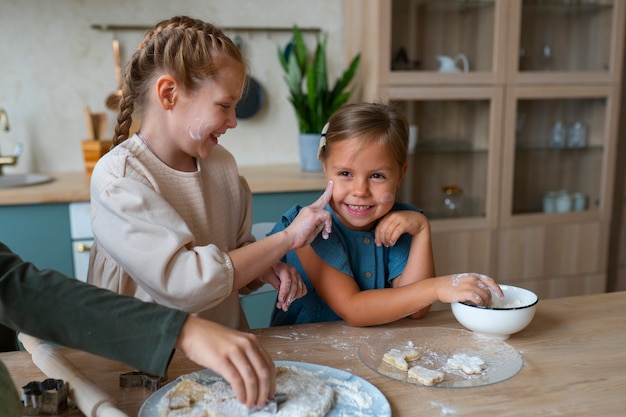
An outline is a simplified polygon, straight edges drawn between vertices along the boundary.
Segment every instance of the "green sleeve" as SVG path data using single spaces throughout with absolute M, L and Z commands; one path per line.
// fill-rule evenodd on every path
M 0 414 L 4 417 L 22 417 L 22 404 L 19 397 L 10 375 L 8 371 L 2 362 L 0 362 Z
M 0 242 L 0 322 L 14 329 L 51 342 L 81 350 L 121 362 L 149 373 L 163 375 L 168 367 L 181 327 L 189 314 L 152 303 L 146 303 L 132 297 L 124 296 L 79 281 L 52 270 L 39 270 L 33 265 L 23 261 Z

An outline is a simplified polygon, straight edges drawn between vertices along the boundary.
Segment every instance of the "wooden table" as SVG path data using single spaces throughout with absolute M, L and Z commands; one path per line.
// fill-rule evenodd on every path
M 521 332 L 513 336 L 506 342 L 521 352 L 525 362 L 521 371 L 511 379 L 492 385 L 477 388 L 445 389 L 421 387 L 405 384 L 377 374 L 360 361 L 357 351 L 357 345 L 376 338 L 377 333 L 390 329 L 429 326 L 461 328 L 449 310 L 432 312 L 420 321 L 404 320 L 388 325 L 370 328 L 352 328 L 340 322 L 271 328 L 254 331 L 275 360 L 299 361 L 320 364 L 347 371 L 366 379 L 380 389 L 391 405 L 393 416 L 553 416 L 626 416 L 626 292 L 540 300 L 534 321 Z M 65 356 L 116 399 L 118 407 L 132 416 L 136 415 L 142 403 L 151 393 L 144 388 L 122 389 L 118 386 L 119 374 L 131 370 L 123 365 L 70 349 L 61 349 Z M 46 379 L 44 375 L 33 365 L 27 352 L 0 353 L 0 360 L 5 362 L 18 388 L 30 381 Z M 200 369 L 177 352 L 168 372 L 170 379 Z

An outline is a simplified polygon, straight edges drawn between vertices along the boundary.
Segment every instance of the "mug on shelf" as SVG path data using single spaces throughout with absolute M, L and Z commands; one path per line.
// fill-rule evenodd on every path
M 587 196 L 580 192 L 576 192 L 572 194 L 572 207 L 574 211 L 582 211 L 587 209 Z
M 560 190 L 558 191 L 548 191 L 543 198 L 543 211 L 546 213 L 561 213 L 573 211 L 582 211 L 587 209 L 588 197 L 581 192 L 568 193 L 566 190 Z
M 552 213 L 556 212 L 556 202 L 558 195 L 559 194 L 555 191 L 549 191 L 544 195 L 543 200 L 543 211 L 546 213 Z
M 572 210 L 572 198 L 568 192 L 564 190 L 560 190 L 556 198 L 556 212 L 562 213 L 564 212 L 568 212 Z

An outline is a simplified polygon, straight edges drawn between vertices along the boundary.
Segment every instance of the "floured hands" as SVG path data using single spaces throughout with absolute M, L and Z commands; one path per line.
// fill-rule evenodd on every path
M 276 307 L 284 311 L 287 311 L 291 303 L 302 296 L 306 295 L 307 290 L 305 285 L 296 269 L 291 265 L 279 262 L 259 276 L 261 281 L 272 285 L 278 292 L 277 302 Z
M 225 327 L 219 324 L 192 316 L 188 316 L 179 334 L 176 346 L 191 360 L 203 367 L 211 369 L 224 377 L 231 385 L 239 401 L 245 404 L 249 410 L 254 406 L 263 407 L 267 399 L 273 397 L 275 389 L 275 366 L 271 358 L 254 335 Z
M 503 292 L 494 279 L 486 275 L 475 273 L 460 273 L 442 277 L 445 281 L 444 287 L 439 292 L 439 300 L 447 303 L 467 301 L 480 306 L 491 306 L 492 290 L 500 299 L 504 296 Z
M 329 181 L 325 191 L 319 199 L 310 205 L 302 209 L 291 224 L 284 230 L 290 238 L 291 243 L 291 249 L 298 249 L 311 243 L 320 232 L 322 232 L 322 238 L 327 239 L 332 229 L 332 220 L 329 212 L 324 209 L 330 201 L 332 196 L 333 182 Z

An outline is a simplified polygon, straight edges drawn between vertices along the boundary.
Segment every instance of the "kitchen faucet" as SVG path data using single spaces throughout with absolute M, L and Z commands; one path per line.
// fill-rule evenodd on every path
M 20 155 L 22 151 L 22 144 L 17 144 L 15 154 L 11 156 L 4 156 L 0 155 L 0 175 L 2 175 L 2 167 L 6 165 L 7 166 L 14 166 L 17 162 Z M 9 123 L 7 114 L 4 109 L 0 108 L 0 123 L 3 131 L 9 131 Z

